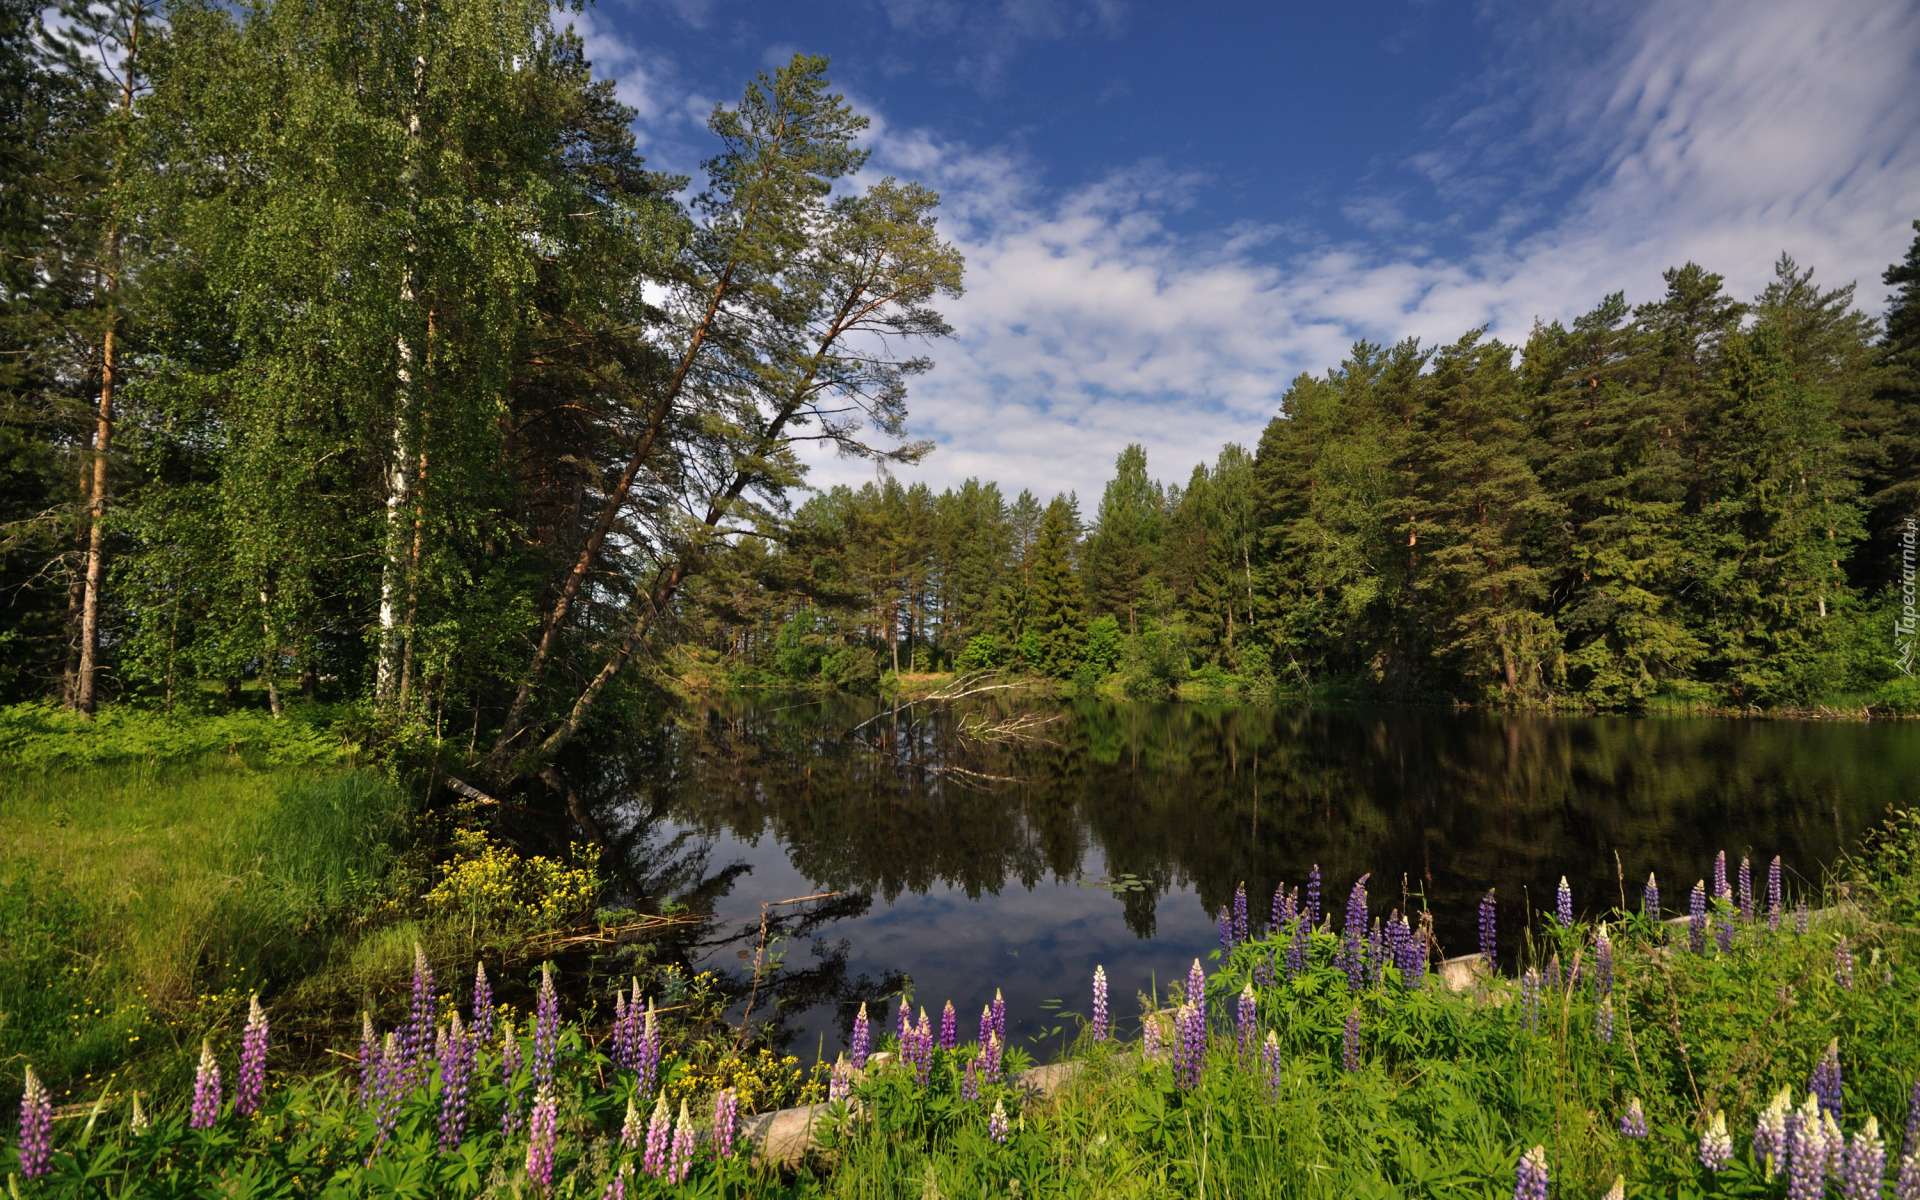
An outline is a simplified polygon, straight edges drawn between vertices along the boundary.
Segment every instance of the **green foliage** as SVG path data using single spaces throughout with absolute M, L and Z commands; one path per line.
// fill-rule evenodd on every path
M 955 661 L 956 667 L 961 670 L 974 670 L 991 669 L 1000 665 L 1005 655 L 999 638 L 990 633 L 973 636 L 968 641 L 965 648 Z
M 0 708 L 0 761 L 23 770 L 143 762 L 165 762 L 234 755 L 268 766 L 319 766 L 352 761 L 355 745 L 336 729 L 331 710 L 295 705 L 282 720 L 252 709 L 213 715 L 170 715 L 132 706 L 111 706 L 89 720 L 42 701 Z

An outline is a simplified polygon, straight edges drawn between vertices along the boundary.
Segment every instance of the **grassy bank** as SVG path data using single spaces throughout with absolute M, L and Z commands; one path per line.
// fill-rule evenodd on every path
M 355 1068 L 303 1079 L 268 1074 L 265 1106 L 249 1117 L 225 1107 L 190 1129 L 186 1086 L 147 1097 L 152 1125 L 135 1129 L 125 1090 L 96 1089 L 98 1117 L 58 1123 L 49 1174 L 23 1186 L 22 1195 L 184 1195 L 204 1188 L 231 1194 L 908 1197 L 1018 1196 L 1513 1196 L 1521 1157 L 1536 1145 L 1554 1196 L 1600 1196 L 1618 1176 L 1625 1197 L 1781 1197 L 1814 1156 L 1768 1159 L 1754 1150 L 1755 1129 L 1784 1088 L 1798 1110 L 1819 1087 L 1852 1153 L 1882 1145 L 1886 1187 L 1903 1168 L 1920 1187 L 1913 1091 L 1920 1072 L 1920 813 L 1899 815 L 1819 895 L 1786 895 L 1770 914 L 1763 876 L 1749 916 L 1733 899 L 1714 901 L 1696 928 L 1663 922 L 1641 906 L 1531 929 L 1523 961 L 1458 992 L 1439 986 L 1422 955 L 1374 952 L 1365 915 L 1349 938 L 1340 923 L 1383 908 L 1357 893 L 1310 930 L 1287 920 L 1201 965 L 1199 983 L 1150 1000 L 1108 1040 L 1085 1028 L 1073 1051 L 1082 1068 L 1064 1089 L 1043 1101 L 1018 1095 L 976 1042 L 925 1051 L 923 1071 L 895 1062 L 868 1070 L 848 1103 L 830 1110 L 818 1148 L 794 1171 L 691 1148 L 683 1182 L 652 1177 L 641 1145 L 650 1113 L 712 1137 L 717 1086 L 745 1087 L 748 1109 L 818 1088 L 822 1075 L 755 1090 L 740 1062 L 715 1069 L 714 1016 L 683 990 L 657 993 L 668 1051 L 657 1073 L 615 1053 L 606 1005 L 541 1029 L 533 1017 L 473 1042 L 473 1081 L 450 1100 L 428 1049 L 412 1079 L 364 1105 Z M 419 1031 L 458 1010 L 483 1031 L 496 1017 L 457 982 L 417 1017 Z M 552 1063 L 551 1107 L 533 1114 L 534 1074 Z M 232 1040 L 216 1047 L 231 1098 L 236 1061 Z M 891 1014 L 874 1013 L 875 1042 L 891 1043 Z M 1794 1196 L 1830 1194 L 1801 1178 Z M 1724 1126 L 1725 1154 L 1707 1140 Z

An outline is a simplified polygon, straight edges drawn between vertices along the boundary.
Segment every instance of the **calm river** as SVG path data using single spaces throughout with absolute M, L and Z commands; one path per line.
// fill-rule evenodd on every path
M 910 990 L 933 1014 L 951 998 L 969 1036 L 982 1005 L 1003 990 L 1015 1042 L 1044 1038 L 1058 1011 L 1085 1012 L 1090 973 L 1104 963 L 1119 1014 L 1135 1012 L 1132 994 L 1173 977 L 1217 945 L 1213 916 L 1244 880 L 1258 922 L 1277 883 L 1302 884 L 1316 863 L 1336 907 L 1358 875 L 1369 872 L 1375 909 L 1428 906 L 1449 954 L 1475 949 L 1474 903 L 1494 887 L 1506 944 L 1567 875 L 1580 908 L 1601 910 L 1657 872 L 1668 908 L 1679 906 L 1718 850 L 1753 857 L 1757 876 L 1780 853 L 1796 886 L 1809 887 L 1893 805 L 1920 795 L 1920 734 L 1912 724 L 1515 716 L 1445 710 L 1083 703 L 1043 711 L 1054 720 L 1026 736 L 998 737 L 990 725 L 1022 711 L 1001 706 L 877 715 L 872 701 L 713 705 L 647 737 L 587 785 L 635 880 L 715 918 L 687 953 L 697 967 L 742 971 L 765 903 L 826 892 L 840 895 L 791 907 L 809 915 L 785 924 L 774 1004 L 796 1054 L 837 1050 L 856 1002 Z

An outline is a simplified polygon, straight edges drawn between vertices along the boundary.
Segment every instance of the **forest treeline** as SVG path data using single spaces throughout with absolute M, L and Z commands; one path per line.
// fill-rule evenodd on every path
M 973 481 L 939 494 L 896 478 L 931 449 L 908 433 L 906 397 L 965 265 L 935 226 L 939 197 L 915 183 L 864 174 L 863 119 L 831 90 L 824 59 L 797 57 L 710 115 L 714 152 L 697 183 L 651 170 L 636 151 L 631 119 L 552 8 L 524 0 L 267 0 L 239 8 L 204 0 L 0 1 L 0 701 L 51 698 L 83 713 L 116 696 L 172 706 L 260 698 L 278 714 L 290 693 L 360 700 L 468 739 L 497 780 L 537 771 L 593 720 L 648 693 L 650 673 L 742 685 L 877 687 L 888 670 L 1004 667 L 1138 696 L 1187 689 L 1356 688 L 1391 695 L 1635 709 L 1657 699 L 1767 706 L 1905 687 L 1893 660 L 1901 520 L 1915 510 L 1920 246 L 1886 276 L 1899 290 L 1882 324 L 1784 258 L 1773 285 L 1748 304 L 1693 264 L 1669 272 L 1665 296 L 1631 310 L 1620 295 L 1513 348 L 1474 332 L 1446 347 L 1362 345 L 1326 376 L 1295 379 L 1263 439 L 1163 484 L 1131 447 L 1093 510 Z M 803 494 L 802 441 L 878 463 L 881 483 Z
M 1634 308 L 1617 292 L 1571 323 L 1542 325 L 1518 348 L 1470 331 L 1446 346 L 1358 344 L 1336 369 L 1294 379 L 1254 451 L 1232 444 L 1180 484 L 1154 481 L 1141 446 L 1127 447 L 1091 515 L 1071 496 L 1013 496 L 979 479 L 942 492 L 890 480 L 816 495 L 799 508 L 783 542 L 738 544 L 697 587 L 689 624 L 733 680 L 823 679 L 850 686 L 882 670 L 1015 666 L 1121 694 L 1331 687 L 1395 696 L 1639 711 L 1652 703 L 1777 708 L 1834 699 L 1911 709 L 1919 697 L 1900 664 L 1904 524 L 1920 507 L 1920 238 L 1884 279 L 1897 289 L 1883 325 L 1858 310 L 1852 285 L 1829 289 L 1784 254 L 1765 290 L 1748 302 L 1727 295 L 1721 278 L 1692 262 L 1664 273 L 1665 294 Z

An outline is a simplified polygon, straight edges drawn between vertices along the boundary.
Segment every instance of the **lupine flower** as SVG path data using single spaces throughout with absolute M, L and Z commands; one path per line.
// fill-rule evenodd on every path
M 1206 1046 L 1206 1029 L 1204 1011 L 1190 1000 L 1181 1006 L 1175 1017 L 1176 1036 L 1174 1050 L 1174 1072 L 1176 1085 L 1183 1090 L 1192 1090 L 1198 1086 L 1203 1072 Z
M 1829 1155 L 1825 1140 L 1817 1098 L 1810 1094 L 1802 1108 L 1792 1116 L 1788 1124 L 1788 1193 L 1791 1200 L 1819 1200 L 1824 1195 Z
M 629 1069 L 632 1058 L 632 1047 L 630 1043 L 630 1020 L 625 989 L 615 990 L 615 1019 L 613 1024 L 611 1040 L 611 1058 L 617 1069 Z
M 1731 913 L 1720 913 L 1714 923 L 1715 941 L 1722 953 L 1730 953 L 1733 947 L 1734 929 L 1734 921 Z
M 1607 1191 L 1600 1200 L 1625 1200 L 1625 1176 L 1617 1174 L 1613 1183 Z
M 1248 940 L 1250 935 L 1250 926 L 1246 886 L 1243 880 L 1237 887 L 1233 903 L 1233 930 L 1234 938 L 1237 943 L 1242 943 Z
M 1778 930 L 1782 913 L 1782 858 L 1776 854 L 1769 865 L 1767 887 L 1768 916 L 1770 929 L 1774 931 Z
M 1531 1033 L 1538 1030 L 1542 1006 L 1542 980 L 1537 968 L 1528 968 L 1522 975 L 1520 1008 L 1521 1024 L 1524 1031 Z
M 1660 904 L 1660 893 L 1655 874 L 1650 872 L 1646 883 L 1643 889 L 1643 914 L 1657 920 L 1661 911 Z
M 494 1035 L 495 1014 L 490 983 L 482 963 L 477 963 L 471 1009 L 471 1032 L 480 1043 L 490 1042 Z
M 1845 1147 L 1841 1169 L 1843 1197 L 1847 1200 L 1879 1200 L 1882 1194 L 1886 1163 L 1886 1148 L 1875 1117 L 1869 1116 L 1863 1128 L 1855 1133 Z
M 1263 989 L 1272 987 L 1275 982 L 1273 954 L 1269 947 L 1255 963 L 1252 974 L 1252 981 Z
M 840 1055 L 831 1071 L 829 1082 L 829 1102 L 841 1102 L 846 1100 L 851 1092 L 853 1068 L 844 1055 Z
M 149 1128 L 150 1124 L 149 1118 L 142 1108 L 139 1091 L 135 1090 L 132 1094 L 132 1104 L 129 1122 L 131 1130 L 137 1133 L 144 1131 Z
M 1223 955 L 1230 955 L 1235 943 L 1231 918 L 1228 909 L 1224 907 L 1219 910 L 1217 921 L 1217 932 Z
M 236 1082 L 235 1111 L 242 1116 L 254 1114 L 263 1098 L 266 1061 L 269 1038 L 269 1024 L 255 993 L 250 1000 L 249 1014 L 243 1033 L 242 1050 Z
M 920 1008 L 918 1026 L 914 1036 L 915 1050 L 914 1064 L 916 1071 L 916 1081 L 921 1086 L 925 1086 L 929 1080 L 934 1042 L 934 1037 L 928 1016 L 924 1008 Z
M 738 1098 L 734 1087 L 720 1090 L 716 1098 L 713 1125 L 713 1140 L 717 1156 L 721 1158 L 728 1158 L 733 1156 L 738 1117 Z
M 1824 1051 L 1814 1067 L 1809 1084 L 1810 1091 L 1818 1098 L 1819 1112 L 1833 1114 L 1837 1118 L 1842 1113 L 1842 1075 L 1838 1052 L 1838 1043 L 1835 1037 Z
M 1268 1030 L 1261 1051 L 1268 1098 L 1271 1102 L 1278 1097 L 1281 1085 L 1282 1054 L 1274 1031 Z
M 1359 991 L 1363 987 L 1366 969 L 1365 948 L 1368 903 L 1366 885 L 1369 875 L 1363 875 L 1354 884 L 1348 899 L 1341 953 L 1341 965 L 1346 971 L 1350 991 Z
M 1283 880 L 1275 890 L 1271 904 L 1269 929 L 1277 931 L 1290 916 L 1286 884 Z
M 1158 1060 L 1162 1055 L 1162 1032 L 1158 1013 L 1150 1013 L 1142 1024 L 1142 1055 L 1149 1060 Z
M 1204 1031 L 1206 1021 L 1205 974 L 1198 958 L 1192 962 L 1187 980 L 1185 998 L 1196 1009 L 1200 1026 Z
M 1001 991 L 997 988 L 991 1009 L 993 1024 L 993 1032 L 999 1041 L 1004 1044 L 1007 1037 L 1006 1020 L 1006 1005 Z
M 1901 1158 L 1895 1189 L 1895 1200 L 1920 1200 L 1920 1147 L 1911 1147 Z
M 469 1089 L 474 1056 L 474 1040 L 463 1028 L 457 1011 L 452 1016 L 440 1065 L 441 1094 L 440 1145 L 443 1151 L 450 1151 L 463 1141 L 467 1117 Z
M 376 1156 L 392 1133 L 397 1123 L 401 1103 L 408 1089 L 408 1069 L 401 1052 L 399 1039 L 393 1031 L 385 1036 L 380 1055 L 380 1065 L 377 1075 L 375 1109 L 376 1138 L 368 1160 Z
M 1717 852 L 1713 875 L 1714 880 L 1712 898 L 1716 902 L 1724 900 L 1731 901 L 1732 893 L 1728 883 L 1727 862 L 1725 850 Z
M 688 1112 L 687 1103 L 683 1100 L 680 1106 L 678 1118 L 674 1131 L 666 1177 L 670 1184 L 677 1185 L 685 1181 L 690 1170 L 696 1141 L 696 1134 Z
M 1611 995 L 1602 997 L 1596 1007 L 1595 1024 L 1595 1035 L 1602 1043 L 1610 1045 L 1613 1039 L 1614 1011 Z
M 631 993 L 627 1006 L 627 1031 L 628 1061 L 622 1065 L 638 1077 L 645 1075 L 642 1086 L 649 1088 L 660 1057 L 661 1041 L 655 1012 L 651 1000 L 643 1010 L 641 984 L 636 976 L 632 982 Z
M 1796 902 L 1795 911 L 1795 932 L 1802 937 L 1808 933 L 1810 924 L 1810 910 L 1807 900 L 1803 897 Z
M 1743 856 L 1740 863 L 1738 874 L 1737 906 L 1743 922 L 1750 924 L 1754 921 L 1755 908 L 1750 858 Z
M 502 1107 L 500 1126 L 503 1136 L 512 1136 L 519 1129 L 520 1117 L 519 1107 L 521 1094 L 518 1084 L 518 1076 L 522 1059 L 520 1044 L 515 1031 L 509 1026 L 504 1032 L 501 1057 L 502 1083 L 508 1093 Z
M 1852 991 L 1854 982 L 1854 958 L 1850 950 L 1848 939 L 1842 936 L 1835 951 L 1835 980 L 1842 988 Z
M 380 1047 L 374 1028 L 370 1012 L 363 1012 L 363 1022 L 359 1058 L 359 1096 L 363 1107 L 370 1107 L 374 1101 L 374 1084 L 378 1066 Z
M 1092 1036 L 1094 1041 L 1101 1042 L 1108 1040 L 1109 1034 L 1108 999 L 1108 985 L 1103 966 L 1097 965 L 1093 979 L 1093 1005 Z M 943 1024 L 943 1044 L 946 1039 Z M 947 1015 L 951 1017 L 951 1005 Z
M 640 1147 L 644 1134 L 644 1126 L 631 1094 L 628 1099 L 625 1117 L 622 1124 L 619 1141 L 623 1149 L 630 1152 Z
M 1514 1194 L 1515 1200 L 1549 1200 L 1550 1177 L 1543 1145 L 1537 1145 L 1522 1156 L 1517 1166 L 1517 1176 Z
M 672 1127 L 672 1118 L 664 1091 L 657 1098 L 648 1124 L 643 1162 L 643 1168 L 649 1176 L 658 1178 L 665 1173 L 668 1165 Z
M 1480 901 L 1478 910 L 1480 951 L 1489 971 L 1497 971 L 1498 963 L 1495 896 L 1491 888 Z
M 1910 1092 L 1909 1103 L 1909 1114 L 1905 1128 L 1903 1146 L 1908 1149 L 1920 1149 L 1920 1079 L 1916 1079 Z
M 990 1079 L 998 1079 L 1002 1072 L 1004 1049 L 1004 1044 L 997 1033 L 991 1033 L 984 1048 L 985 1052 L 981 1057 L 981 1071 Z
M 1359 1007 L 1355 1006 L 1351 1009 L 1344 1022 L 1342 1063 L 1344 1071 L 1353 1072 L 1360 1070 L 1361 1032 L 1360 1026 L 1361 1022 Z
M 969 1102 L 977 1101 L 979 1097 L 979 1062 L 978 1057 L 968 1060 L 963 1073 L 961 1087 L 962 1099 Z
M 1757 1119 L 1752 1144 L 1753 1156 L 1763 1164 L 1766 1177 L 1770 1179 L 1788 1152 L 1788 1129 L 1792 1107 L 1790 1087 L 1783 1087 Z
M 1638 1097 L 1634 1097 L 1629 1100 L 1627 1109 L 1619 1123 L 1619 1131 L 1622 1136 L 1632 1139 L 1644 1139 L 1648 1137 L 1649 1131 L 1642 1105 Z
M 1382 921 L 1378 918 L 1373 918 L 1372 930 L 1368 945 L 1367 964 L 1368 983 L 1376 985 L 1382 980 L 1386 958 L 1386 952 Z
M 533 1080 L 536 1093 L 551 1088 L 555 1075 L 555 1062 L 559 1029 L 559 1003 L 552 979 L 551 965 L 543 965 L 542 980 L 536 1003 L 533 1062 Z
M 222 1095 L 221 1073 L 208 1042 L 204 1039 L 202 1053 L 196 1072 L 194 1095 L 189 1124 L 192 1129 L 203 1129 L 211 1127 L 217 1121 Z
M 1293 935 L 1287 951 L 1286 964 L 1286 975 L 1289 980 L 1303 973 L 1306 968 L 1310 952 L 1310 937 L 1309 922 L 1302 918 L 1295 918 L 1293 926 Z
M 863 1001 L 855 1019 L 850 1047 L 853 1069 L 858 1070 L 864 1069 L 870 1049 L 870 1029 L 866 1005 Z
M 546 1191 L 551 1187 L 554 1162 L 557 1116 L 557 1103 L 550 1087 L 542 1087 L 538 1092 L 533 1106 L 530 1129 L 530 1139 L 525 1162 L 527 1174 L 539 1190 Z
M 1005 1144 L 1009 1136 L 1009 1124 L 1002 1100 L 996 1099 L 995 1108 L 989 1119 L 988 1131 L 990 1136 L 996 1143 Z
M 1706 948 L 1706 930 L 1707 926 L 1705 881 L 1698 880 L 1690 896 L 1689 947 L 1695 955 L 1704 955 Z
M 49 1173 L 51 1161 L 53 1108 L 50 1095 L 29 1065 L 25 1070 L 24 1089 L 19 1121 L 18 1156 L 22 1173 L 29 1181 Z M 195 1111 L 197 1117 L 199 1105 L 197 1097 Z
M 911 1013 L 907 999 L 903 992 L 896 1016 L 896 1040 L 900 1049 L 905 1050 L 906 1042 L 913 1027 Z
M 1599 927 L 1596 935 L 1595 954 L 1595 982 L 1596 994 L 1601 997 L 1609 996 L 1613 988 L 1614 980 L 1614 956 L 1613 945 L 1606 926 L 1603 922 Z
M 1562 928 L 1570 927 L 1573 922 L 1572 893 L 1567 878 L 1563 875 L 1560 880 L 1556 894 L 1556 915 L 1558 922 Z
M 435 992 L 432 966 L 417 941 L 415 947 L 412 989 L 408 1020 L 403 1027 L 401 1052 L 407 1086 L 421 1079 L 426 1073 L 425 1057 L 435 1023 Z
M 1547 989 L 1554 991 L 1559 991 L 1563 983 L 1562 970 L 1559 957 L 1556 952 L 1550 959 L 1544 979 Z
M 603 1191 L 601 1200 L 626 1200 L 626 1180 L 630 1166 L 623 1164 L 621 1171 L 608 1183 Z
M 1727 1128 L 1724 1111 L 1716 1110 L 1700 1140 L 1698 1150 L 1698 1159 L 1707 1170 L 1717 1173 L 1725 1169 L 1732 1162 L 1733 1148 Z
M 1250 1051 L 1253 1047 L 1256 1030 L 1257 1002 L 1252 986 L 1247 984 L 1238 998 L 1237 1023 L 1238 1043 L 1242 1054 Z
M 946 1004 L 942 1014 L 939 1042 L 940 1050 L 951 1051 L 957 1046 L 957 1017 L 950 999 Z M 1101 975 L 1101 983 L 1104 988 L 1104 977 Z

